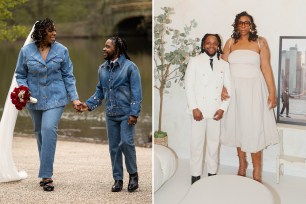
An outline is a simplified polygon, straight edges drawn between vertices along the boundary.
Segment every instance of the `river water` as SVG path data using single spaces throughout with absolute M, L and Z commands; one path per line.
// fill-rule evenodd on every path
M 97 73 L 98 67 L 104 60 L 102 54 L 102 50 L 107 39 L 56 39 L 67 47 L 74 67 L 74 74 L 76 78 L 78 92 L 81 101 L 84 101 L 94 93 L 96 85 L 98 81 Z M 149 142 L 152 128 L 152 43 L 145 38 L 126 38 L 128 48 L 127 52 L 131 59 L 139 68 L 142 79 L 143 97 L 142 110 L 136 126 L 136 131 L 135 142 L 137 146 L 144 146 Z M 96 142 L 101 143 L 107 143 L 107 137 L 105 125 L 105 120 L 104 107 L 102 106 L 91 112 L 81 113 L 76 113 L 71 104 L 66 107 L 59 125 L 58 133 L 60 138 L 70 140 Z M 19 51 L 24 42 L 21 41 L 11 43 L 5 42 L 0 43 L 0 68 L 1 72 L 0 79 L 0 114 L 2 115 L 4 104 L 15 68 Z M 15 134 L 29 136 L 33 136 L 33 125 L 26 109 L 19 112 L 15 128 Z

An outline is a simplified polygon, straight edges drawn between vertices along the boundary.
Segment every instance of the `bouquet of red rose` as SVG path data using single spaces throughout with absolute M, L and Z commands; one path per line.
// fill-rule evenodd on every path
M 30 92 L 28 87 L 22 85 L 19 87 L 14 88 L 13 93 L 12 91 L 10 97 L 12 101 L 12 102 L 15 106 L 17 110 L 22 110 L 23 106 L 24 108 L 26 104 L 28 102 L 34 103 L 37 103 L 37 99 L 30 96 Z

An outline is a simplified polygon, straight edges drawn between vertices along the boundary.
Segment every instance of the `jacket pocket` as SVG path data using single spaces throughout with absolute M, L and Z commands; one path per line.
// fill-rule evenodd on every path
M 37 74 L 40 66 L 42 66 L 38 61 L 34 60 L 27 60 L 26 65 L 27 63 L 28 71 L 32 76 L 38 75 Z
M 27 63 L 28 67 L 36 66 L 40 63 L 38 61 L 34 60 L 27 60 Z
M 59 68 L 60 67 L 62 62 L 63 62 L 63 59 L 59 57 L 54 57 L 56 58 L 51 59 L 51 67 L 54 68 Z

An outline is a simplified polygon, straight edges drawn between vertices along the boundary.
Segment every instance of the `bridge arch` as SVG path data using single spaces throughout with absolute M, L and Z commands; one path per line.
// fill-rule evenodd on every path
M 152 0 L 136 0 L 126 1 L 128 0 L 123 1 L 117 0 L 116 2 L 107 6 L 107 12 L 104 16 L 104 21 L 112 22 L 113 27 L 106 29 L 106 34 L 109 35 L 119 34 L 120 35 L 144 35 L 151 36 L 152 32 Z
M 150 35 L 150 34 L 152 31 L 152 19 L 144 16 L 134 16 L 132 17 L 128 17 L 124 19 L 123 19 L 116 24 L 113 31 L 114 33 L 118 33 L 120 35 L 134 35 L 139 36 L 137 35 L 145 36 Z

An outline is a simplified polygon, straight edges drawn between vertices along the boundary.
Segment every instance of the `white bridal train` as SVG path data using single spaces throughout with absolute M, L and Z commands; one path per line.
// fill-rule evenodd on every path
M 15 107 L 11 102 L 10 95 L 14 88 L 18 86 L 16 80 L 15 76 L 14 74 L 11 84 L 6 100 L 0 124 L 0 182 L 6 182 L 19 180 L 27 178 L 28 174 L 24 171 L 18 171 L 15 165 L 13 158 L 12 151 L 12 147 L 13 135 L 17 117 L 18 115 L 18 111 Z M 24 46 L 32 42 L 31 35 L 33 31 L 34 25 L 26 40 L 23 46 Z

